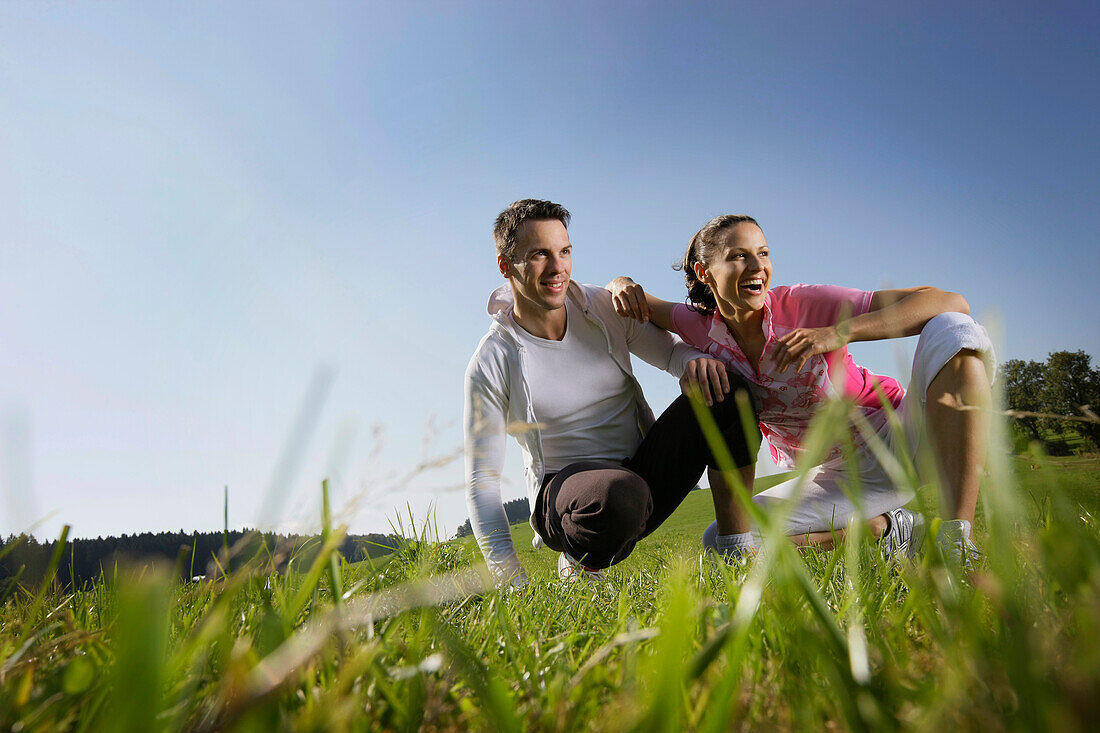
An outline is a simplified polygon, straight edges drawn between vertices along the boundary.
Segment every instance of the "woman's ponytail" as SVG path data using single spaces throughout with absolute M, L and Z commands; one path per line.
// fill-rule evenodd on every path
M 681 264 L 677 269 L 683 270 L 688 293 L 687 298 L 688 304 L 697 311 L 708 315 L 713 313 L 716 308 L 717 304 L 710 287 L 697 278 L 694 265 L 701 261 L 698 254 L 701 231 L 692 238 Z

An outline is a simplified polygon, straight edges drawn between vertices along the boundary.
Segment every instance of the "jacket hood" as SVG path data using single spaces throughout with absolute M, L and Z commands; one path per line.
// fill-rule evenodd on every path
M 487 308 L 489 315 L 493 316 L 504 312 L 514 304 L 514 301 L 510 286 L 506 284 L 499 287 L 490 293 Z

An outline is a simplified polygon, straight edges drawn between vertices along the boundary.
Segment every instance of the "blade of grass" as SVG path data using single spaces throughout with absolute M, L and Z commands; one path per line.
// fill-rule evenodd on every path
M 327 554 L 328 573 L 334 604 L 339 606 L 342 602 L 343 584 L 341 574 L 340 559 L 341 559 L 337 544 Z M 329 482 L 327 478 L 322 481 L 322 541 L 325 546 L 329 546 L 329 539 L 333 536 L 329 491 Z M 344 535 L 343 530 L 339 534 Z
M 62 529 L 53 551 L 45 573 L 39 585 L 29 611 L 25 617 L 27 622 L 20 637 L 20 643 L 25 640 L 37 623 L 41 606 L 46 596 L 47 590 L 52 586 L 56 576 L 57 569 L 61 560 L 70 529 L 70 525 L 65 524 Z

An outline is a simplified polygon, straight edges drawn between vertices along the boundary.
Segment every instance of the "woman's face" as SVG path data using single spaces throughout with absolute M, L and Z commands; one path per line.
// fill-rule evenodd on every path
M 725 317 L 743 316 L 763 308 L 766 294 L 770 286 L 772 270 L 767 243 L 762 231 L 757 225 L 747 222 L 741 222 L 726 230 L 708 262 L 695 264 L 696 276 L 710 287 L 715 296 L 719 311 Z

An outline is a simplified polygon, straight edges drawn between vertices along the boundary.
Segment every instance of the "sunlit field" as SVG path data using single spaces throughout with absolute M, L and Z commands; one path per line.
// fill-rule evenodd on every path
M 1100 715 L 1100 465 L 1097 456 L 1056 459 L 994 453 L 984 491 L 976 536 L 985 554 L 971 571 L 947 565 L 929 537 L 915 562 L 889 562 L 859 530 L 836 552 L 800 551 L 774 537 L 754 562 L 733 568 L 700 553 L 699 537 L 713 515 L 708 491 L 695 491 L 670 521 L 602 582 L 559 582 L 553 552 L 530 550 L 528 525 L 512 528 L 532 582 L 518 591 L 493 591 L 471 538 L 440 542 L 420 523 L 402 528 L 413 538 L 387 558 L 351 565 L 336 553 L 342 531 L 327 521 L 322 550 L 307 567 L 292 560 L 286 572 L 274 573 L 271 555 L 233 559 L 227 574 L 190 583 L 176 581 L 171 568 L 127 567 L 75 591 L 54 584 L 0 588 L 0 728 L 16 730 L 713 730 L 744 729 L 1071 730 L 1092 728 Z M 916 501 L 933 517 L 936 487 L 925 486 Z

